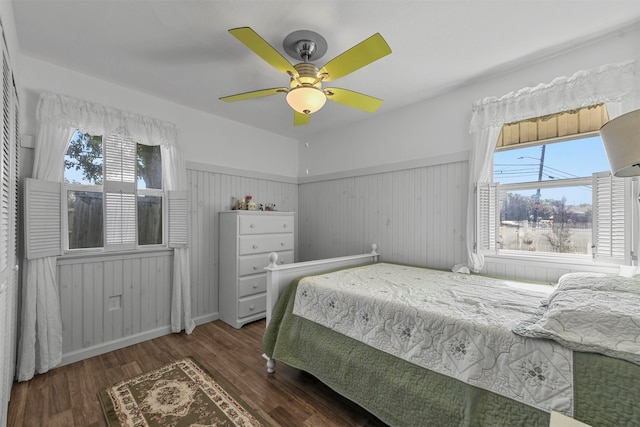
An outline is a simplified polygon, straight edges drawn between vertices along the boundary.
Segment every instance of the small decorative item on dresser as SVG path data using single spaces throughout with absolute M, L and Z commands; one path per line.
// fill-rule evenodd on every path
M 252 197 L 253 196 L 246 196 L 246 204 L 247 210 L 254 211 L 256 210 L 256 204 Z
M 246 206 L 245 201 L 244 199 L 238 199 L 237 204 L 237 209 L 240 210 L 246 210 Z

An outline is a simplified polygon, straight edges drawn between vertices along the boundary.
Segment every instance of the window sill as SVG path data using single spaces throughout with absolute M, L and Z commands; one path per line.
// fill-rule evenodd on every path
M 611 273 L 618 273 L 621 265 L 612 263 L 594 261 L 592 257 L 587 255 L 549 254 L 543 254 L 539 253 L 531 254 L 524 254 L 513 251 L 501 251 L 500 254 L 495 254 L 485 255 L 485 262 L 507 263 L 539 267 L 559 268 L 582 269 L 589 271 L 595 271 Z
M 112 259 L 133 258 L 139 258 L 152 257 L 167 253 L 173 254 L 173 248 L 163 247 L 151 247 L 141 249 L 121 251 L 106 251 L 102 250 L 98 251 L 86 251 L 68 252 L 57 258 L 57 264 L 72 264 L 79 260 L 93 260 L 98 259 L 103 260 L 106 258 Z

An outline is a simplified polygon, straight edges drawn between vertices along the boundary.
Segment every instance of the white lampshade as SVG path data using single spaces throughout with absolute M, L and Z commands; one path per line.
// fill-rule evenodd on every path
M 326 101 L 326 96 L 323 91 L 313 86 L 301 86 L 291 89 L 287 94 L 286 99 L 288 104 L 296 111 L 305 114 L 310 114 L 315 112 L 322 108 Z
M 600 133 L 613 174 L 617 177 L 627 177 L 640 175 L 640 110 L 637 110 L 624 114 L 611 120 L 600 128 Z

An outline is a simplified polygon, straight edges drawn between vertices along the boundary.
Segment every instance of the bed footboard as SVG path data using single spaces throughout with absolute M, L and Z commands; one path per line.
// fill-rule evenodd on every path
M 316 274 L 333 269 L 342 268 L 372 262 L 378 261 L 377 245 L 375 243 L 371 245 L 371 251 L 363 254 L 339 257 L 310 261 L 288 264 L 278 264 L 278 254 L 274 252 L 269 254 L 269 264 L 265 269 L 267 272 L 267 281 L 266 324 L 269 324 L 274 309 L 282 290 L 293 280 L 302 276 Z M 272 373 L 275 369 L 275 361 L 267 356 L 263 354 L 263 356 L 267 361 L 267 372 Z

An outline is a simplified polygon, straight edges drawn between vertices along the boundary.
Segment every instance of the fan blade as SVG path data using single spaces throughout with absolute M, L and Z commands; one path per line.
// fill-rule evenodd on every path
M 310 119 L 310 114 L 305 114 L 294 111 L 294 126 L 307 125 Z
M 275 88 L 265 89 L 232 95 L 219 98 L 221 100 L 227 102 L 232 102 L 261 97 L 273 95 L 280 93 L 284 93 L 288 92 L 288 88 L 281 87 L 279 88 Z
M 346 89 L 336 88 L 325 88 L 324 91 L 327 96 L 327 99 L 350 107 L 355 108 L 372 113 L 376 111 L 383 102 L 381 99 L 373 97 Z
M 377 33 L 355 46 L 344 52 L 330 61 L 320 70 L 320 74 L 324 73 L 328 73 L 328 77 L 323 80 L 328 81 L 335 80 L 351 73 L 391 53 L 391 50 L 381 34 Z
M 241 27 L 227 30 L 236 38 L 251 50 L 276 69 L 281 72 L 286 73 L 290 72 L 298 75 L 293 65 L 281 54 L 253 30 L 249 27 Z

